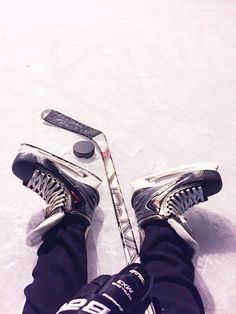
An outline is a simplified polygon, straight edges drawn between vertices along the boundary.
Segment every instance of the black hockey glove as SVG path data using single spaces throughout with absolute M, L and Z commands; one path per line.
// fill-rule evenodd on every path
M 124 314 L 136 313 L 143 313 L 149 304 L 149 299 L 147 296 L 151 285 L 149 276 L 143 265 L 135 263 L 127 266 L 117 274 L 112 276 L 108 275 L 103 275 L 95 279 L 80 290 L 78 292 L 71 301 L 61 306 L 61 307 L 56 314 L 83 314 L 87 313 L 98 314 L 106 314 L 110 313 L 115 314 L 126 313 Z

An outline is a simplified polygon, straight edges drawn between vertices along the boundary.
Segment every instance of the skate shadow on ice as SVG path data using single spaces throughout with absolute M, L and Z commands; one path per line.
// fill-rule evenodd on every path
M 196 283 L 201 293 L 203 301 L 205 305 L 207 314 L 215 314 L 215 302 L 203 278 L 199 272 L 204 269 L 205 263 L 209 262 L 212 255 L 216 260 L 218 256 L 228 253 L 236 252 L 236 225 L 227 218 L 209 210 L 204 209 L 202 208 L 196 207 L 189 211 L 188 215 L 185 216 L 188 218 L 189 225 L 193 232 L 193 236 L 198 243 L 200 248 L 198 252 L 196 252 L 194 259 L 194 264 L 197 265 L 196 272 L 195 271 L 196 279 Z M 199 265 L 196 264 L 200 261 Z

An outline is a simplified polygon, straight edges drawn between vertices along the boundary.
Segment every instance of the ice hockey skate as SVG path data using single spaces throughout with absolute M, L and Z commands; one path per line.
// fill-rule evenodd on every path
M 101 182 L 99 178 L 86 170 L 44 150 L 28 144 L 23 144 L 12 165 L 12 170 L 15 175 L 23 181 L 23 185 L 35 192 L 45 200 L 48 206 L 44 210 L 44 220 L 28 234 L 26 243 L 31 246 L 38 244 L 41 241 L 43 233 L 55 225 L 63 218 L 66 213 L 79 215 L 81 219 L 86 227 L 90 226 L 94 210 L 99 201 L 99 194 L 97 189 Z
M 217 170 L 218 168 L 217 164 L 207 162 L 168 170 L 160 174 L 149 175 L 135 181 L 131 184 L 134 189 L 134 193 L 132 197 L 132 205 L 135 211 L 137 220 L 141 233 L 146 224 L 151 221 L 165 219 L 182 238 L 188 242 L 195 250 L 198 246 L 191 234 L 191 230 L 188 225 L 184 214 L 188 209 L 201 202 L 205 202 L 209 197 L 219 192 L 222 187 L 222 181 L 220 175 Z

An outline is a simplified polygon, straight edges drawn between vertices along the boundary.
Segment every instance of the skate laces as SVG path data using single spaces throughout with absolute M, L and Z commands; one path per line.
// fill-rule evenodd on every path
M 187 188 L 183 190 L 176 192 L 167 199 L 167 214 L 169 214 L 182 215 L 186 210 L 199 203 L 205 201 L 202 188 L 199 186 L 200 187 L 195 187 Z
M 44 199 L 49 206 L 45 209 L 44 208 L 44 212 L 45 218 L 46 218 L 56 212 L 54 211 L 59 211 L 63 209 L 65 206 L 66 201 L 67 197 L 67 193 L 65 189 L 60 182 L 59 182 L 51 176 L 49 174 L 45 173 L 44 172 L 37 169 L 34 173 L 27 185 L 27 187 L 34 191 L 35 192 Z

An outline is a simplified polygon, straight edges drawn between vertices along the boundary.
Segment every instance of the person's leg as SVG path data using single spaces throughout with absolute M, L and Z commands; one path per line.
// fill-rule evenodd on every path
M 25 145 L 24 150 L 17 155 L 13 163 L 12 169 L 14 174 L 23 181 L 23 184 L 35 192 L 45 200 L 48 206 L 44 211 L 44 220 L 29 233 L 27 239 L 27 244 L 32 246 L 44 240 L 38 251 L 38 258 L 36 266 L 33 272 L 33 282 L 25 289 L 26 301 L 23 314 L 52 314 L 56 312 L 62 304 L 69 300 L 73 295 L 77 291 L 87 282 L 87 260 L 85 239 L 87 231 L 90 226 L 94 211 L 99 201 L 99 195 L 97 188 L 101 181 L 94 175 L 56 156 L 36 148 L 32 149 Z
M 154 221 L 145 226 L 145 239 L 142 245 L 140 254 L 141 256 L 141 262 L 146 266 L 149 273 L 153 279 L 153 285 L 150 294 L 155 304 L 155 301 L 159 302 L 163 313 L 174 314 L 197 314 L 204 313 L 203 305 L 198 291 L 194 285 L 194 268 L 191 261 L 194 251 L 183 239 L 179 237 L 169 224 L 165 221 Z
M 38 251 L 38 260 L 33 272 L 33 282 L 25 288 L 26 301 L 23 312 L 25 314 L 41 313 L 43 314 L 56 313 L 60 306 L 71 298 L 83 285 L 87 283 L 87 259 L 85 239 L 85 226 L 81 223 L 81 219 L 76 215 L 66 215 L 61 222 L 46 233 L 44 237 L 43 242 Z
M 191 231 L 188 226 L 187 221 L 183 215 L 188 209 L 194 205 L 207 200 L 209 196 L 213 195 L 220 191 L 222 184 L 221 178 L 216 166 L 204 163 L 179 169 L 169 170 L 161 175 L 153 175 L 137 181 L 134 183 L 135 191 L 132 198 L 132 205 L 135 211 L 142 238 L 141 255 L 141 261 L 147 268 L 154 281 L 153 287 L 151 291 L 151 295 L 157 308 L 159 301 L 163 314 L 199 314 L 204 313 L 203 305 L 199 294 L 194 284 L 194 268 L 192 262 L 192 257 L 198 245 L 191 235 Z

